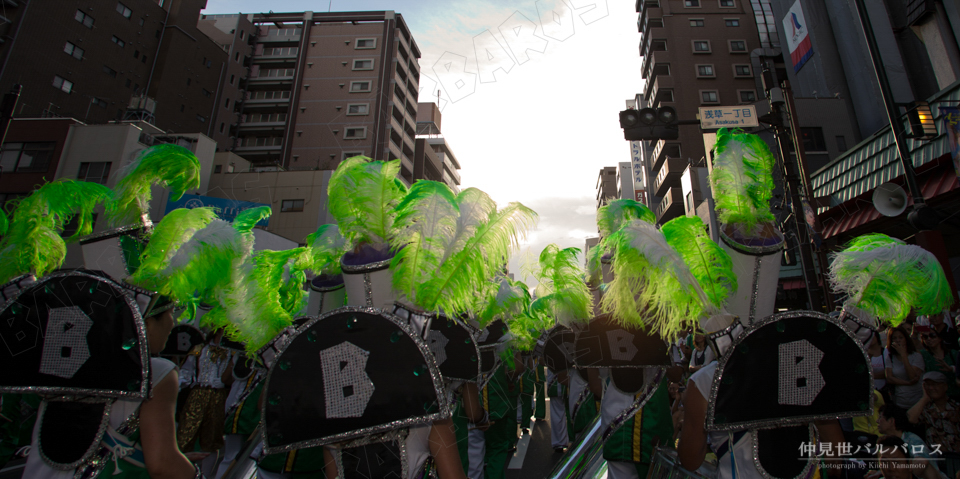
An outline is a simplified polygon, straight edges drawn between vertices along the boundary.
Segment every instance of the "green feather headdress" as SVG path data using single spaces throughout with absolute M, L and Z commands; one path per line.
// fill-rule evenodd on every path
M 209 225 L 217 217 L 212 208 L 196 208 L 192 209 L 180 208 L 167 213 L 161 221 L 154 227 L 150 236 L 150 240 L 140 257 L 140 266 L 126 281 L 151 290 L 169 293 L 165 285 L 168 278 L 164 273 L 174 256 L 183 244 L 190 240 L 196 233 Z
M 306 244 L 307 252 L 298 260 L 297 268 L 303 270 L 309 270 L 316 274 L 336 275 L 341 273 L 341 266 L 340 259 L 346 251 L 347 243 L 336 224 L 327 224 L 320 226 L 317 230 L 306 237 Z
M 171 190 L 170 200 L 178 200 L 185 191 L 200 188 L 200 164 L 195 155 L 185 148 L 176 145 L 166 144 L 151 147 L 143 151 L 135 160 L 124 167 L 118 174 L 120 179 L 114 188 L 115 196 L 106 206 L 106 216 L 110 226 L 117 227 L 133 224 L 149 224 L 149 205 L 151 198 L 151 187 L 155 184 Z
M 482 306 L 478 308 L 479 312 L 476 317 L 481 328 L 485 328 L 488 324 L 498 319 L 502 319 L 505 323 L 509 323 L 510 319 L 525 312 L 529 305 L 531 300 L 530 292 L 524 283 L 500 276 L 496 281 L 487 282 L 494 287 L 482 289 L 485 296 Z
M 392 244 L 397 253 L 391 264 L 394 288 L 419 308 L 429 311 L 443 311 L 454 314 L 470 311 L 476 302 L 476 291 L 502 269 L 511 252 L 536 222 L 537 214 L 519 203 L 511 203 L 500 211 L 486 193 L 470 187 L 454 197 L 442 183 L 421 181 L 416 183 L 398 209 L 397 234 Z
M 393 238 L 396 207 L 408 190 L 397 177 L 400 171 L 400 159 L 388 162 L 373 161 L 368 157 L 358 156 L 342 161 L 329 180 L 328 190 L 329 210 L 336 221 L 343 236 L 348 240 L 350 249 L 362 244 L 381 245 L 388 244 Z
M 66 255 L 66 242 L 73 241 L 92 232 L 92 214 L 96 206 L 112 197 L 112 191 L 101 184 L 65 179 L 42 185 L 30 195 L 20 200 L 13 212 L 7 231 L 0 242 L 0 284 L 22 274 L 33 274 L 39 278 L 60 267 Z M 68 238 L 61 238 L 60 233 L 72 218 L 76 218 L 78 227 L 76 233 Z
M 622 226 L 634 220 L 641 220 L 651 224 L 656 224 L 655 214 L 642 203 L 629 199 L 616 199 L 601 207 L 597 211 L 596 219 L 601 238 L 599 243 L 588 251 L 587 258 L 587 270 L 588 282 L 592 285 L 599 286 L 601 281 L 601 260 L 603 256 L 613 251 L 613 240 L 611 239 Z
M 720 222 L 729 225 L 736 224 L 743 233 L 749 236 L 755 235 L 762 223 L 773 221 L 774 217 L 770 209 L 770 202 L 774 188 L 772 174 L 775 160 L 766 143 L 757 135 L 731 132 L 726 129 L 720 129 L 717 134 L 713 171 L 710 180 Z
M 583 279 L 583 272 L 578 265 L 578 257 L 580 250 L 576 248 L 560 248 L 555 244 L 549 244 L 539 255 L 538 270 L 533 272 L 539 283 L 535 291 L 537 310 L 560 323 L 569 326 L 576 322 L 587 322 L 591 319 L 593 299 L 589 289 Z
M 940 264 L 933 254 L 919 246 L 911 245 L 879 233 L 858 236 L 848 244 L 844 250 L 836 254 L 829 270 L 829 277 L 834 289 L 850 296 L 845 304 L 857 307 L 893 326 L 898 326 L 913 308 L 921 314 L 938 314 L 953 304 L 953 298 L 950 287 Z
M 679 218 L 665 224 L 663 233 L 653 225 L 637 220 L 626 225 L 614 236 L 615 250 L 613 265 L 616 277 L 608 286 L 601 304 L 604 312 L 611 313 L 617 321 L 627 327 L 647 329 L 670 341 L 689 326 L 696 326 L 700 318 L 720 314 L 723 301 L 736 289 L 736 278 L 732 271 L 730 258 L 718 246 L 707 238 L 699 218 Z

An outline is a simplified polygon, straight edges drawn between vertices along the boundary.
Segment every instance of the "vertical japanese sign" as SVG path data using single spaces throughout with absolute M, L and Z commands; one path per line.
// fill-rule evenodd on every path
M 789 10 L 783 20 L 784 31 L 791 58 L 793 63 L 795 72 L 799 71 L 805 62 L 811 58 L 813 53 L 810 39 L 808 33 L 808 28 L 804 18 L 800 0 L 797 0 Z
M 960 108 L 956 107 L 940 107 L 939 109 L 943 119 L 943 129 L 947 132 L 948 142 L 950 148 L 952 161 L 955 169 L 955 173 L 960 177 Z

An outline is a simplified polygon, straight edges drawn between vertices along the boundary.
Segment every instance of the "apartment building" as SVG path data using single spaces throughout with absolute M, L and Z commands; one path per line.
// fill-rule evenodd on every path
M 699 107 L 708 106 L 751 104 L 759 99 L 750 53 L 760 47 L 760 38 L 752 6 L 745 0 L 637 0 L 638 26 L 641 36 L 639 52 L 642 59 L 642 77 L 647 83 L 636 103 L 650 107 L 673 106 L 682 120 L 695 120 Z M 652 208 L 660 224 L 685 213 L 681 177 L 688 164 L 697 163 L 707 155 L 700 129 L 681 126 L 678 140 L 650 142 L 647 165 L 652 182 L 647 193 L 652 199 L 661 198 Z
M 459 172 L 460 166 L 449 145 L 441 132 L 441 123 L 442 115 L 436 103 L 418 103 L 418 108 L 414 160 L 414 181 L 424 179 L 445 182 L 454 192 L 459 192 L 460 178 Z
M 611 200 L 619 198 L 618 178 L 617 174 L 618 167 L 605 167 L 600 169 L 596 185 L 596 205 L 597 209 L 605 205 Z
M 90 125 L 125 119 L 141 119 L 155 124 L 165 131 L 202 133 L 208 136 L 215 135 L 213 126 L 216 122 L 215 95 L 221 88 L 220 78 L 228 60 L 226 52 L 197 28 L 197 20 L 206 0 L 100 0 L 4 2 L 5 21 L 0 28 L 0 91 L 6 94 L 16 83 L 24 86 L 14 115 L 19 118 L 42 117 L 72 117 Z M 219 146 L 225 149 L 230 144 L 225 140 Z
M 255 14 L 246 16 L 256 29 L 249 74 L 243 82 L 239 121 L 235 128 L 236 141 L 232 150 L 255 165 L 271 165 L 286 170 L 332 170 L 346 157 L 363 155 L 379 159 L 402 159 L 401 177 L 409 183 L 413 181 L 420 51 L 401 15 L 391 11 L 317 13 L 311 12 Z

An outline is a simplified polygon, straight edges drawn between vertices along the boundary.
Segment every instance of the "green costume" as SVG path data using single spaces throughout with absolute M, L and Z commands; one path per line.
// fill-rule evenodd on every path
M 509 449 L 513 446 L 517 438 L 517 401 L 520 394 L 520 384 L 509 379 L 505 370 L 506 366 L 502 365 L 494 373 L 490 381 L 481 391 L 481 401 L 488 414 L 489 420 L 492 424 L 485 432 L 485 468 L 484 475 L 485 479 L 502 479 L 505 475 Z
M 579 407 L 571 408 L 567 407 L 567 429 L 569 438 L 571 442 L 576 442 L 578 436 L 590 423 L 598 414 L 600 409 L 599 403 L 589 388 L 589 384 L 585 384 L 579 399 Z M 569 375 L 578 374 L 572 369 L 568 370 Z M 584 370 L 583 374 L 587 374 Z M 569 400 L 565 403 L 569 404 Z
M 263 387 L 263 381 L 259 381 L 253 388 L 244 400 L 240 402 L 233 409 L 232 407 L 225 419 L 225 423 L 224 434 L 238 434 L 246 437 L 253 433 L 260 421 L 260 415 L 259 400 Z M 249 382 L 255 381 L 257 375 L 253 374 L 246 380 Z M 250 387 L 249 383 L 246 387 Z
M 668 382 L 665 377 L 656 391 L 645 406 L 613 433 L 603 446 L 603 458 L 608 461 L 631 462 L 635 464 L 639 477 L 646 478 L 654 447 L 658 445 L 667 444 L 673 436 L 673 429 L 668 390 Z
M 528 369 L 519 377 L 520 387 L 520 404 L 521 418 L 520 425 L 522 429 L 530 429 L 531 418 L 533 414 L 533 406 L 532 401 L 535 396 L 536 372 Z
M 536 403 L 534 411 L 534 417 L 538 420 L 542 420 L 546 418 L 545 386 L 546 371 L 544 365 L 537 365 L 535 369 L 535 393 Z
M 458 395 L 452 418 L 453 422 L 459 455 L 465 474 L 467 473 L 469 467 L 468 448 L 468 436 L 469 422 L 464 411 L 463 400 L 462 396 Z
M 39 407 L 40 397 L 33 394 L 10 394 L 2 394 L 2 409 L 0 409 L 0 469 L 5 465 L 19 448 L 30 445 L 32 433 L 36 419 L 36 414 Z

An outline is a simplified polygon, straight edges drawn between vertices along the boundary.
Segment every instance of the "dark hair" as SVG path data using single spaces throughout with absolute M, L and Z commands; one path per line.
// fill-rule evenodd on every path
M 909 427 L 909 423 L 906 412 L 905 410 L 893 404 L 885 404 L 879 408 L 879 414 L 889 419 L 893 419 L 895 427 L 899 431 L 906 431 Z
M 899 333 L 903 335 L 905 339 L 905 346 L 908 356 L 916 352 L 911 336 L 903 326 L 898 326 L 889 329 L 887 333 L 887 350 L 890 351 L 891 355 L 898 354 L 896 349 L 892 348 L 892 343 L 894 334 Z M 900 358 L 902 362 L 906 362 L 907 358 Z
M 886 446 L 882 449 L 886 451 L 886 447 L 890 447 L 898 449 L 904 453 L 907 458 L 911 457 L 910 448 L 905 447 L 906 443 L 900 438 L 893 436 L 885 436 L 880 438 L 877 445 L 880 446 Z

